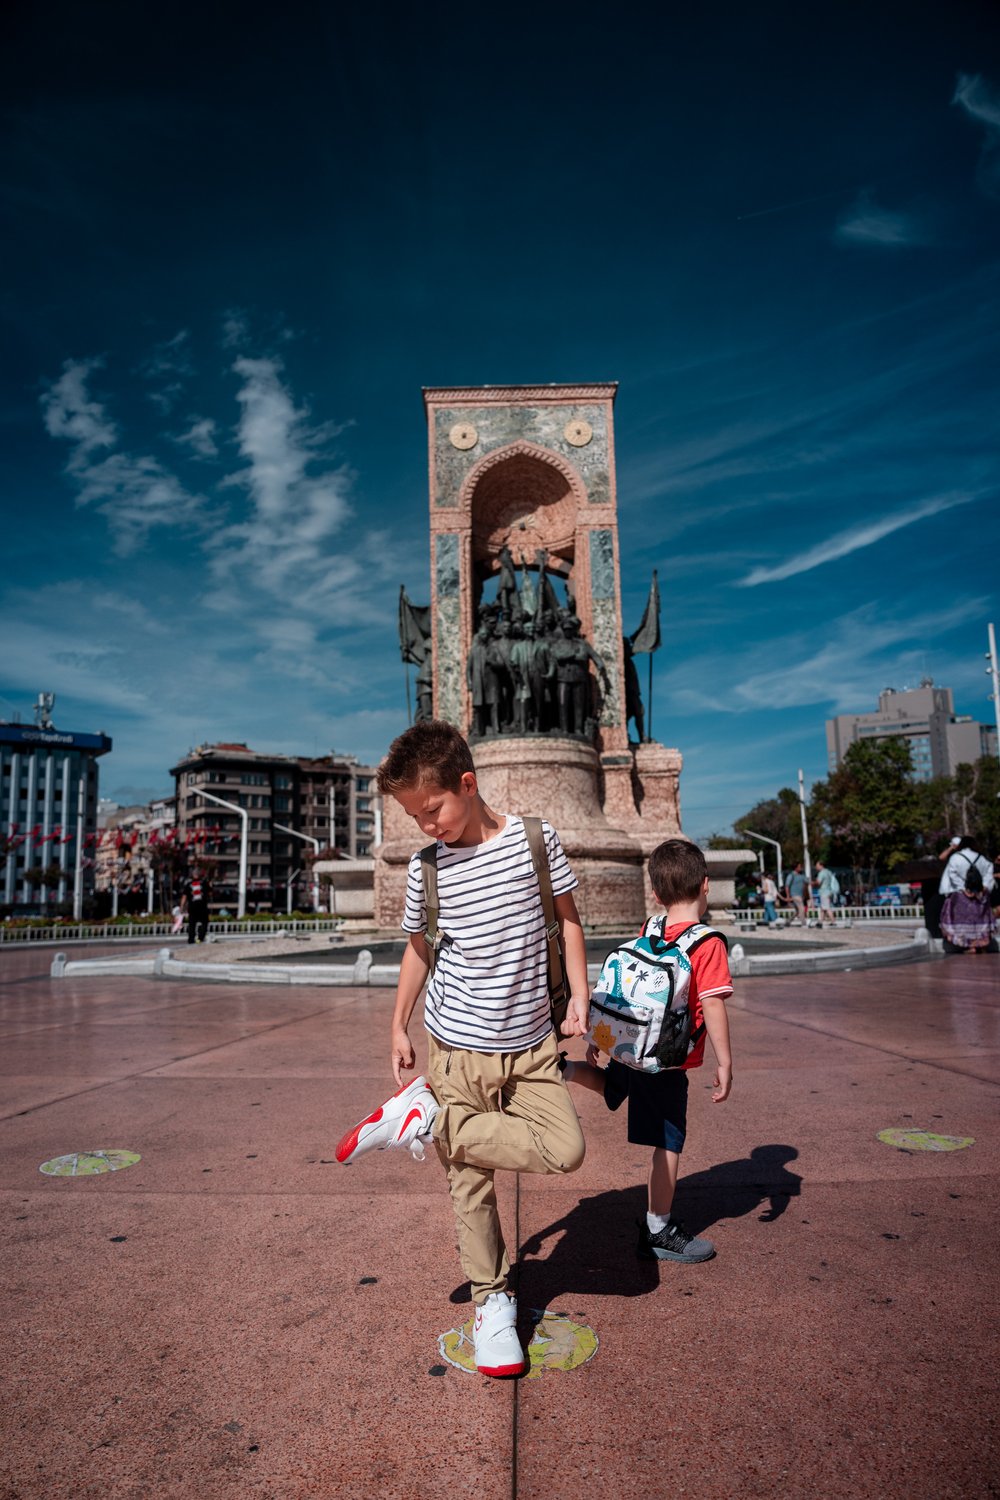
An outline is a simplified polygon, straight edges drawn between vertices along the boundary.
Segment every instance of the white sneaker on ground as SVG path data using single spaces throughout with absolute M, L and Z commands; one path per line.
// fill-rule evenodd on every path
M 403 1087 L 380 1107 L 350 1130 L 340 1141 L 335 1152 L 337 1162 L 353 1161 L 369 1151 L 397 1147 L 407 1148 L 415 1160 L 423 1160 L 438 1105 L 423 1075 Z
M 504 1293 L 492 1293 L 476 1308 L 474 1326 L 475 1364 L 480 1373 L 490 1376 L 509 1376 L 521 1374 L 528 1367 L 516 1330 L 517 1307 L 516 1300 Z

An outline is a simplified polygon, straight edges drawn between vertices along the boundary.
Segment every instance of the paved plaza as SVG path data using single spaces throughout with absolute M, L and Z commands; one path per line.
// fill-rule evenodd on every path
M 3 1305 L 0 1500 L 324 1498 L 331 1500 L 536 1500 L 552 1496 L 820 1497 L 937 1500 L 996 1495 L 997 1123 L 1000 1050 L 1000 957 L 967 957 L 854 972 L 740 980 L 731 1008 L 736 1085 L 727 1104 L 709 1102 L 710 1067 L 694 1075 L 678 1215 L 717 1243 L 718 1257 L 700 1266 L 638 1262 L 632 1250 L 647 1152 L 626 1145 L 623 1118 L 583 1091 L 574 1093 L 588 1142 L 587 1161 L 571 1178 L 507 1178 L 500 1199 L 509 1239 L 519 1247 L 522 1333 L 534 1337 L 530 1378 L 494 1382 L 463 1369 L 470 1305 L 458 1266 L 448 1197 L 439 1165 L 387 1152 L 342 1168 L 331 1159 L 340 1134 L 392 1090 L 385 1056 L 392 991 L 49 976 L 53 950 L 0 951 L 0 1192 Z M 93 1151 L 134 1153 L 138 1161 L 94 1176 L 43 1175 L 42 1164 Z

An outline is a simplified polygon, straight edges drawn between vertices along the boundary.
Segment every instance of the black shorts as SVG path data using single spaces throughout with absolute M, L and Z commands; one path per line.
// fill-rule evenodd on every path
M 655 1074 L 642 1073 L 611 1059 L 605 1072 L 604 1099 L 609 1108 L 615 1110 L 628 1098 L 628 1139 L 630 1143 L 664 1149 L 680 1154 L 685 1140 L 688 1091 L 688 1079 L 686 1070 L 671 1069 Z

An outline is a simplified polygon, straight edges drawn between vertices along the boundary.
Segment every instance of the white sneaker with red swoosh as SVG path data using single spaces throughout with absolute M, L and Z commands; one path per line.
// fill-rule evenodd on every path
M 517 1307 L 516 1300 L 504 1293 L 492 1293 L 476 1308 L 473 1329 L 476 1368 L 487 1376 L 511 1376 L 523 1373 L 527 1365 L 516 1330 Z
M 381 1106 L 351 1129 L 340 1141 L 334 1154 L 340 1163 L 350 1162 L 370 1151 L 396 1147 L 407 1148 L 415 1159 L 424 1160 L 426 1142 L 439 1106 L 422 1074 L 403 1087 Z

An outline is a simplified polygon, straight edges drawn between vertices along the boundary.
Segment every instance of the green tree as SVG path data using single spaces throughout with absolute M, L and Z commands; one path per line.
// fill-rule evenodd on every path
M 744 816 L 735 821 L 733 826 L 737 833 L 745 836 L 745 831 L 750 830 L 778 841 L 781 847 L 783 868 L 787 871 L 804 857 L 798 794 L 793 788 L 784 787 L 774 797 L 758 803 Z M 774 864 L 776 853 L 771 846 L 764 845 L 765 859 L 769 868 Z
M 918 786 L 913 780 L 909 745 L 903 738 L 887 738 L 874 741 L 858 741 L 849 747 L 840 766 L 825 780 L 813 785 L 810 802 L 811 839 L 830 863 L 851 865 L 857 886 L 877 883 L 878 874 L 914 856 L 922 826 L 922 805 Z
M 993 756 L 981 758 L 973 763 L 960 763 L 952 777 L 941 777 L 920 786 L 920 799 L 923 852 L 936 855 L 952 835 L 971 836 L 980 850 L 996 855 L 1000 850 L 1000 764 Z

